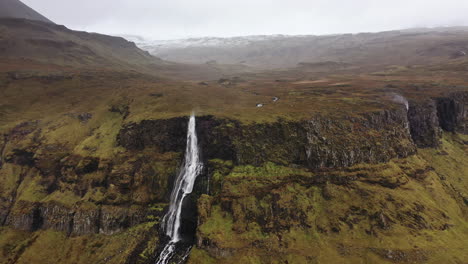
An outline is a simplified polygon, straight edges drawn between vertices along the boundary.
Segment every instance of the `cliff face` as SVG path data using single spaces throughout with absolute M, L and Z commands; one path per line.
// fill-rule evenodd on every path
M 460 92 L 451 94 L 449 97 L 443 98 L 437 98 L 437 110 L 441 126 L 444 130 L 452 132 L 456 132 L 464 134 L 468 134 L 468 92 Z
M 334 167 L 344 167 L 363 162 L 370 163 L 383 162 L 395 157 L 405 157 L 415 152 L 415 147 L 411 141 L 406 113 L 403 109 L 397 109 L 366 114 L 359 117 L 349 117 L 344 120 L 335 120 L 319 116 L 310 120 L 293 122 L 281 120 L 273 123 L 264 123 L 244 124 L 234 120 L 216 118 L 212 116 L 199 117 L 197 129 L 203 154 L 205 160 L 214 159 L 232 160 L 236 165 L 254 165 L 258 166 L 268 162 L 286 165 L 294 164 L 311 168 Z M 147 120 L 137 124 L 130 124 L 121 130 L 118 136 L 119 144 L 128 149 L 140 149 L 144 147 L 154 147 L 167 151 L 179 152 L 183 150 L 184 144 L 185 119 L 179 118 L 168 120 Z
M 436 147 L 440 144 L 441 130 L 439 123 L 438 112 L 436 102 L 432 100 L 427 100 L 422 102 L 418 102 L 414 101 L 409 103 L 408 116 L 409 121 L 410 125 L 410 130 L 413 140 L 417 146 L 422 147 Z
M 197 132 L 206 169 L 197 182 L 196 193 L 190 200 L 198 209 L 198 220 L 195 210 L 186 214 L 184 221 L 190 225 L 198 221 L 197 242 L 189 261 L 193 263 L 251 263 L 339 261 L 365 256 L 370 261 L 390 261 L 425 262 L 435 255 L 428 248 L 441 243 L 423 239 L 425 233 L 430 233 L 431 239 L 440 235 L 446 240 L 459 241 L 457 235 L 467 231 L 461 224 L 467 209 L 462 206 L 468 198 L 463 194 L 466 158 L 466 133 L 468 97 L 464 93 L 422 102 L 410 102 L 408 112 L 403 106 L 336 119 L 318 115 L 306 120 L 293 121 L 279 120 L 269 123 L 243 123 L 235 120 L 213 116 L 197 116 Z M 118 113 L 110 113 L 111 133 L 97 129 L 96 136 L 86 136 L 84 147 L 48 140 L 47 128 L 39 122 L 24 122 L 7 131 L 0 141 L 0 180 L 4 183 L 0 187 L 0 223 L 4 226 L 35 233 L 40 239 L 56 230 L 70 239 L 91 238 L 108 243 L 110 247 L 117 247 L 116 237 L 129 236 L 135 243 L 127 250 L 115 249 L 115 255 L 102 257 L 130 263 L 149 263 L 157 252 L 158 229 L 186 143 L 187 117 L 150 120 L 122 125 L 124 117 Z M 398 233 L 413 233 L 419 249 L 397 245 Z M 104 154 L 86 155 L 93 146 L 92 140 L 109 147 Z M 10 255 L 21 256 L 13 246 L 5 251 Z M 94 117 L 88 119 L 71 121 L 82 125 Z M 337 248 L 327 257 L 320 252 Z M 440 130 L 459 133 L 451 135 Z M 106 142 L 102 139 L 111 138 L 111 143 Z M 458 249 L 449 249 L 450 255 Z

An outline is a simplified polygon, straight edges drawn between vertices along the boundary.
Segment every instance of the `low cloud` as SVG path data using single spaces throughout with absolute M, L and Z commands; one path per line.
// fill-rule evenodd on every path
M 167 39 L 206 36 L 229 36 L 271 34 L 324 34 L 366 32 L 371 32 L 405 28 L 468 25 L 468 17 L 465 12 L 468 8 L 468 1 L 464 0 L 403 0 L 385 1 L 363 0 L 256 0 L 138 0 L 88 0 L 74 1 L 52 0 L 22 0 L 27 4 L 55 22 L 76 29 L 112 34 L 129 34 L 140 35 L 157 39 Z

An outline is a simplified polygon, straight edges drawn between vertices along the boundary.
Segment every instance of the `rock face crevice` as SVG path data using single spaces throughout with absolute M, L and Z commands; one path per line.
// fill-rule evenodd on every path
M 409 104 L 408 116 L 410 127 L 411 135 L 413 140 L 418 147 L 438 147 L 441 135 L 441 130 L 439 126 L 439 120 L 436 102 L 433 100 L 425 100 L 427 101 L 419 102 L 411 101 Z
M 437 107 L 437 111 L 440 123 L 441 128 L 445 130 L 445 131 L 462 133 L 463 134 L 468 134 L 468 92 L 457 92 L 451 94 L 447 97 L 443 98 L 437 98 L 436 101 Z
M 440 144 L 442 130 L 450 132 L 455 132 L 463 134 L 468 134 L 468 92 L 455 92 L 444 97 L 422 100 L 424 101 L 416 101 L 414 100 L 409 102 L 408 117 L 412 139 L 417 146 L 422 148 L 433 147 L 438 147 Z

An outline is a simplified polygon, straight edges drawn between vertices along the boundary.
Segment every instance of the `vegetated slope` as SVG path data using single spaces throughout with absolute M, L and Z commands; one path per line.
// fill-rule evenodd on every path
M 28 59 L 50 64 L 55 64 L 69 66 L 86 66 L 90 67 L 105 66 L 115 66 L 144 65 L 162 63 L 160 60 L 139 49 L 133 43 L 129 42 L 122 38 L 109 36 L 93 33 L 82 32 L 70 30 L 63 26 L 56 25 L 43 22 L 20 19 L 0 19 L 0 57 L 8 59 L 15 59 L 19 58 Z
M 269 78 L 250 80 L 238 78 L 200 83 L 165 80 L 133 71 L 107 69 L 83 71 L 67 71 L 59 66 L 60 76 L 51 71 L 33 75 L 17 75 L 9 69 L 15 65 L 2 65 L 0 111 L 1 151 L 0 186 L 0 263 L 102 263 L 153 263 L 160 243 L 160 221 L 167 205 L 171 182 L 182 160 L 186 139 L 187 114 L 197 109 L 197 127 L 206 170 L 199 179 L 192 202 L 198 204 L 199 220 L 188 214 L 184 223 L 200 223 L 197 232 L 198 242 L 189 259 L 189 263 L 291 263 L 364 262 L 391 263 L 395 261 L 422 263 L 456 262 L 466 258 L 463 244 L 467 236 L 466 217 L 466 135 L 467 80 L 463 62 L 458 61 L 451 66 L 403 68 L 365 75 L 325 75 L 277 80 L 272 72 Z M 409 113 L 404 103 L 394 99 L 399 94 L 409 99 Z
M 285 36 L 281 35 L 226 38 L 205 38 L 170 41 L 144 41 L 134 38 L 140 47 L 163 59 L 186 63 L 202 63 L 241 64 L 265 69 L 294 67 L 299 63 L 315 63 L 331 61 L 337 63 L 348 63 L 360 66 L 373 65 L 407 65 L 436 63 L 464 56 L 468 53 L 468 32 L 466 28 L 457 27 L 455 28 L 445 28 L 392 31 L 377 33 L 343 34 L 323 36 Z
M 2 0 L 0 3 L 0 18 L 16 18 L 33 20 L 40 21 L 48 23 L 53 23 L 53 22 L 20 1 L 18 0 Z

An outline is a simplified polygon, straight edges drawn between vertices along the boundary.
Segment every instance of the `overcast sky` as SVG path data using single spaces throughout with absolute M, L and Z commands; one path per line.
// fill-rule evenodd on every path
M 156 39 L 168 39 L 207 36 L 230 36 L 276 34 L 323 34 L 369 32 L 418 27 L 468 25 L 468 0 L 77 0 L 21 0 L 26 4 L 38 11 L 58 24 L 63 24 L 72 29 L 83 30 L 111 34 L 134 34 Z

